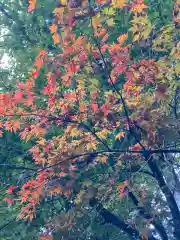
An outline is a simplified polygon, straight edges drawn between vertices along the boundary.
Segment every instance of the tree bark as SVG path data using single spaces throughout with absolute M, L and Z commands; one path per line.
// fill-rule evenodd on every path
M 168 237 L 163 225 L 162 224 L 162 223 L 151 214 L 147 212 L 145 208 L 140 206 L 139 202 L 135 195 L 130 191 L 128 193 L 129 198 L 130 197 L 134 204 L 137 208 L 139 210 L 139 214 L 145 219 L 152 219 L 151 222 L 154 226 L 157 231 L 160 235 L 162 240 L 168 240 Z
M 178 206 L 172 193 L 166 183 L 162 173 L 158 167 L 152 156 L 150 156 L 150 154 L 143 156 L 146 158 L 148 165 L 150 169 L 153 173 L 162 191 L 166 198 L 168 206 L 169 206 L 171 212 L 172 218 L 174 225 L 174 235 L 177 240 L 179 240 L 180 238 L 180 214 Z
M 127 233 L 131 238 L 132 239 L 136 240 L 140 239 L 140 236 L 139 231 L 134 228 L 133 228 L 127 224 L 122 220 L 118 217 L 111 213 L 111 212 L 104 208 L 102 204 L 98 202 L 98 200 L 94 198 L 90 200 L 90 206 L 92 207 L 96 207 L 97 212 L 101 215 L 106 223 L 109 223 L 115 226 L 121 230 Z M 155 240 L 157 239 L 153 239 L 151 240 Z

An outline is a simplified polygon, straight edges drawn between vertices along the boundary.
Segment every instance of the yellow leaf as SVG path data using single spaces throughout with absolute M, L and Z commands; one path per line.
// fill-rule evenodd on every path
M 174 68 L 175 68 L 175 72 L 178 76 L 180 73 L 180 63 L 177 63 Z
M 97 27 L 101 25 L 100 22 L 100 14 L 99 12 L 96 16 L 92 17 L 92 24 L 94 29 L 97 30 Z
M 53 12 L 53 13 L 58 15 L 59 14 L 63 14 L 64 10 L 64 8 L 55 8 Z
M 138 41 L 139 41 L 141 37 L 140 38 L 140 34 L 135 34 L 133 38 L 133 42 Z
M 141 33 L 143 37 L 143 39 L 147 39 L 150 34 L 152 30 L 152 28 L 150 24 L 148 27 L 147 25 L 147 28 Z
M 114 15 L 115 14 L 115 10 L 111 7 L 107 8 L 104 8 L 103 12 L 105 13 L 103 14 L 110 15 Z
M 126 4 L 127 0 L 112 0 L 112 3 L 111 3 L 114 8 L 122 8 L 126 6 Z
M 46 142 L 44 138 L 43 138 L 38 141 L 36 142 L 39 144 L 43 146 L 47 143 Z
M 107 129 L 103 129 L 102 131 L 97 133 L 97 136 L 101 138 L 105 138 L 108 133 L 108 130 Z
M 73 137 L 78 136 L 78 132 L 76 128 L 72 128 L 70 132 L 70 136 Z
M 99 85 L 99 81 L 98 80 L 93 78 L 93 79 L 90 80 L 92 84 L 93 85 L 97 87 Z
M 60 4 L 64 5 L 65 7 L 67 4 L 67 0 L 60 0 Z
M 105 164 L 106 162 L 107 164 L 108 156 L 98 156 L 96 159 L 97 162 Z
M 113 26 L 114 24 L 115 23 L 113 18 L 111 18 L 106 21 L 106 22 L 108 26 Z
M 146 96 L 145 96 L 144 100 L 145 104 L 148 103 L 146 104 L 150 105 L 154 103 L 154 96 L 152 95 L 148 95 Z M 142 98 L 142 100 L 143 100 L 143 99 Z
M 26 138 L 24 138 L 27 143 L 30 139 L 31 139 L 32 135 L 33 134 L 29 133 L 24 137 Z
M 119 111 L 122 112 L 123 110 L 123 105 L 121 103 L 119 106 Z
M 95 142 L 90 142 L 88 143 L 87 143 L 86 147 L 88 151 L 91 150 L 92 150 L 96 149 L 97 145 Z
M 82 202 L 84 194 L 85 194 L 85 191 L 84 190 L 80 190 L 80 191 L 76 196 L 75 202 L 76 204 L 80 204 Z

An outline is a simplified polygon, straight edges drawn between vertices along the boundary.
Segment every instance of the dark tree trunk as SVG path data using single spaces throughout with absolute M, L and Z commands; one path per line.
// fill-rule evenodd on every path
M 152 156 L 148 155 L 145 155 L 145 157 L 147 161 L 149 167 L 153 173 L 162 191 L 166 198 L 168 206 L 169 206 L 171 212 L 172 218 L 174 225 L 174 235 L 177 240 L 180 240 L 180 214 L 178 206 L 172 193 L 166 183 L 162 173 L 158 167 Z
M 156 230 L 160 235 L 162 240 L 168 240 L 168 237 L 164 228 L 164 227 L 161 222 L 157 219 L 151 214 L 147 212 L 145 208 L 140 206 L 139 202 L 135 195 L 130 191 L 129 190 L 128 195 L 131 199 L 132 201 L 139 211 L 139 214 L 145 219 L 152 219 L 151 223 L 153 224 Z M 151 235 L 149 238 L 150 239 Z
M 92 207 L 96 207 L 97 212 L 102 216 L 105 222 L 105 223 L 109 223 L 115 226 L 121 230 L 127 233 L 131 238 L 132 239 L 136 240 L 140 239 L 140 235 L 138 231 L 134 228 L 133 228 L 127 224 L 122 220 L 103 207 L 103 205 L 96 200 L 98 199 L 92 199 L 90 202 L 90 206 Z M 153 239 L 151 240 L 155 240 L 157 239 Z

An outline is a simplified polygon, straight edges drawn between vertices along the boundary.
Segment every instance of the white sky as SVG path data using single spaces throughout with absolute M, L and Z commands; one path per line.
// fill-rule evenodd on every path
M 0 61 L 0 68 L 4 68 L 2 69 L 7 68 L 8 68 L 9 64 L 9 58 L 7 54 L 4 54 Z

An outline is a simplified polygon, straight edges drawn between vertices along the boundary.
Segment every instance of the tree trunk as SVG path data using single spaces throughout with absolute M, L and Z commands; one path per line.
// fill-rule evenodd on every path
M 172 218 L 174 225 L 174 235 L 177 240 L 180 240 L 180 214 L 178 206 L 172 193 L 166 183 L 162 173 L 156 164 L 156 163 L 153 158 L 153 157 L 148 154 L 150 156 L 145 155 L 145 157 L 147 161 L 149 167 L 153 173 L 162 191 L 166 198 L 168 206 L 169 206 L 171 212 Z
M 128 224 L 127 224 L 122 220 L 103 207 L 104 206 L 95 199 L 95 198 L 90 200 L 90 206 L 92 207 L 96 207 L 97 212 L 101 215 L 106 223 L 109 223 L 115 226 L 121 230 L 125 232 L 132 238 L 129 239 L 133 239 L 136 240 L 140 239 L 140 235 L 137 229 L 133 228 Z M 158 240 L 154 238 L 155 239 L 148 239 L 151 240 Z
M 157 219 L 151 214 L 147 212 L 145 208 L 140 206 L 139 202 L 135 195 L 129 190 L 128 195 L 131 199 L 132 201 L 139 211 L 139 214 L 145 219 L 152 219 L 151 223 L 153 224 L 156 230 L 159 234 L 160 235 L 162 240 L 168 240 L 168 237 L 164 228 L 164 227 L 161 222 Z M 150 239 L 151 235 L 149 238 Z

